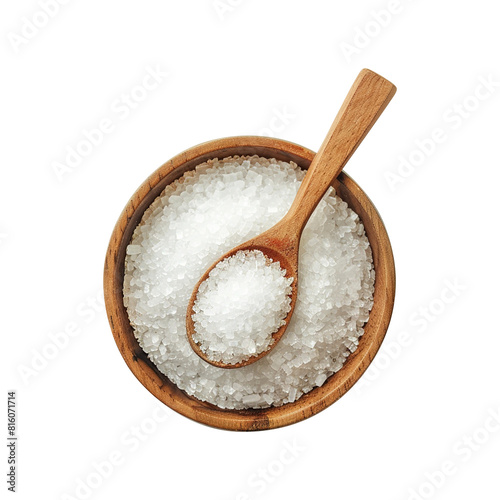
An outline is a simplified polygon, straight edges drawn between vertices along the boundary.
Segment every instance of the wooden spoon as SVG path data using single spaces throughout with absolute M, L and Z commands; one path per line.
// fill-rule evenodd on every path
M 271 351 L 282 337 L 291 319 L 297 296 L 298 272 L 298 255 L 300 238 L 303 230 L 312 213 L 327 190 L 379 117 L 396 92 L 396 87 L 390 82 L 379 75 L 367 69 L 363 69 L 358 76 L 345 99 L 324 141 L 309 167 L 296 196 L 287 214 L 275 225 L 267 231 L 229 251 L 207 269 L 196 285 L 188 305 L 186 317 L 187 336 L 191 346 L 198 356 L 212 365 L 223 368 L 236 368 L 248 365 L 260 359 Z M 211 270 L 221 261 L 242 250 L 259 250 L 286 270 L 286 277 L 293 277 L 291 300 L 291 309 L 285 319 L 285 323 L 273 336 L 273 341 L 268 349 L 239 363 L 229 364 L 209 359 L 192 337 L 195 332 L 193 318 L 193 306 L 197 296 L 200 284 L 207 278 Z

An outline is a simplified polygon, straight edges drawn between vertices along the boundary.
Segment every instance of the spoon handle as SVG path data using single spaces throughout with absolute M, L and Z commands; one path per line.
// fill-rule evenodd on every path
M 334 179 L 336 178 L 352 155 L 379 117 L 396 92 L 396 87 L 389 81 L 368 69 L 363 69 L 359 74 L 344 101 L 326 137 L 311 164 L 288 213 L 286 217 L 288 223 L 292 223 L 299 235 L 312 213 Z

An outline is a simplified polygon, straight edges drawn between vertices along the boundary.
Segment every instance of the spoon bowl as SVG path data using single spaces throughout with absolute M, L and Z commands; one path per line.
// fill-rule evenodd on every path
M 286 330 L 292 316 L 297 296 L 298 274 L 298 256 L 301 234 L 308 220 L 333 181 L 338 175 L 395 94 L 396 88 L 392 83 L 370 70 L 364 69 L 359 74 L 346 97 L 320 149 L 314 158 L 288 212 L 276 225 L 256 237 L 229 251 L 210 266 L 197 283 L 194 289 L 186 311 L 186 328 L 188 340 L 195 353 L 206 362 L 221 368 L 239 368 L 254 363 L 266 355 L 276 346 Z M 228 363 L 215 360 L 205 353 L 193 337 L 196 332 L 193 317 L 193 309 L 200 285 L 207 279 L 211 271 L 223 260 L 242 250 L 261 250 L 264 255 L 276 262 L 286 271 L 286 277 L 292 277 L 291 308 L 284 320 L 285 324 L 272 334 L 272 342 L 267 349 L 237 363 Z
M 286 330 L 293 313 L 297 296 L 298 270 L 298 255 L 297 250 L 299 242 L 299 237 L 292 239 L 287 235 L 281 235 L 279 223 L 260 235 L 229 251 L 207 269 L 195 286 L 188 305 L 186 319 L 186 328 L 188 340 L 195 353 L 210 364 L 222 368 L 238 368 L 256 362 L 271 351 L 277 344 Z M 195 327 L 193 319 L 193 309 L 200 285 L 207 279 L 211 271 L 222 261 L 234 255 L 239 251 L 257 251 L 261 252 L 274 262 L 279 262 L 280 266 L 285 272 L 285 278 L 292 278 L 290 310 L 284 319 L 285 323 L 277 331 L 272 334 L 272 342 L 267 349 L 241 362 L 229 364 L 209 358 L 194 339 Z

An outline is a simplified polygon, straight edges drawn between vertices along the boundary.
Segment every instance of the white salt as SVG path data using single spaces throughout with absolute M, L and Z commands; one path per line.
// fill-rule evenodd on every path
M 259 250 L 240 251 L 218 263 L 206 280 L 201 283 L 193 306 L 194 313 L 192 317 L 195 331 L 192 338 L 210 360 L 230 364 L 234 364 L 244 361 L 269 349 L 274 342 L 273 335 L 285 322 L 285 318 L 290 310 L 292 278 L 285 278 L 286 271 L 280 267 L 279 262 L 273 262 Z
M 221 407 L 238 409 L 277 406 L 296 400 L 339 370 L 351 352 L 355 350 L 373 303 L 374 277 L 371 249 L 359 218 L 332 190 L 321 201 L 305 228 L 300 244 L 298 294 L 292 319 L 279 343 L 262 359 L 246 367 L 230 369 L 218 368 L 201 360 L 191 348 L 186 335 L 185 318 L 188 302 L 195 285 L 206 269 L 224 253 L 268 229 L 280 220 L 290 207 L 305 173 L 296 164 L 252 156 L 207 161 L 168 186 L 146 211 L 131 240 L 125 262 L 124 301 L 137 341 L 158 369 L 187 394 Z

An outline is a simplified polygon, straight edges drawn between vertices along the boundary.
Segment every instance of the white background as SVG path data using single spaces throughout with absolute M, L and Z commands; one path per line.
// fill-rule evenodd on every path
M 492 0 L 400 0 L 325 1 L 255 0 L 190 1 L 69 0 L 42 27 L 28 27 L 29 22 L 45 23 L 37 0 L 3 1 L 0 15 L 2 76 L 0 84 L 1 134 L 0 256 L 3 353 L 2 406 L 8 389 L 18 390 L 18 499 L 112 498 L 194 498 L 234 500 L 238 498 L 455 499 L 499 498 L 500 427 L 499 360 L 498 299 L 498 199 L 500 86 L 498 10 Z M 318 416 L 290 427 L 259 433 L 235 433 L 204 427 L 162 407 L 132 375 L 115 346 L 100 299 L 103 264 L 109 236 L 124 204 L 143 180 L 168 158 L 197 143 L 224 136 L 268 133 L 317 150 L 356 74 L 366 66 L 396 83 L 399 92 L 345 169 L 362 185 L 382 214 L 392 241 L 397 267 L 397 299 L 390 330 L 375 362 L 353 390 Z M 54 166 L 106 117 L 114 127 L 73 170 L 56 175 Z M 169 74 L 150 90 L 129 114 L 116 102 L 142 82 L 149 66 Z M 52 337 L 75 325 L 79 332 L 54 354 Z M 402 157 L 419 163 L 391 189 Z M 111 457 L 120 457 L 113 470 L 95 473 L 95 466 Z M 434 147 L 428 142 L 437 127 L 446 137 Z M 430 153 L 422 158 L 415 141 L 424 141 Z M 2 478 L 6 472 L 7 448 L 2 446 Z M 492 81 L 489 93 L 481 84 L 481 79 Z M 138 426 L 143 440 L 131 436 Z

